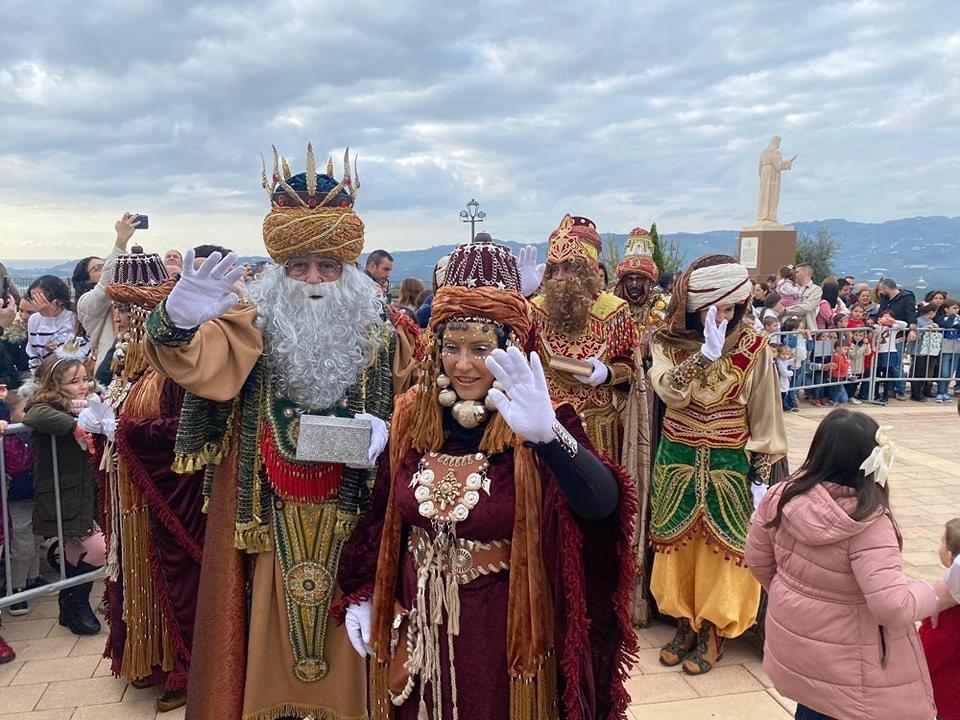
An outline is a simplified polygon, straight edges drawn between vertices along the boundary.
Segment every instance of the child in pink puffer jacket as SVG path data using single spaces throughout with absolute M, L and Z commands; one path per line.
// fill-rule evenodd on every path
M 901 571 L 901 537 L 889 507 L 886 479 L 894 450 L 885 433 L 870 416 L 838 408 L 825 418 L 817 430 L 804 464 L 792 478 L 772 487 L 760 503 L 748 535 L 745 558 L 749 568 L 768 593 L 763 667 L 780 693 L 799 702 L 796 718 L 850 720 L 932 720 L 936 715 L 931 684 L 915 623 L 951 603 L 945 588 L 941 599 L 933 584 L 908 580 Z

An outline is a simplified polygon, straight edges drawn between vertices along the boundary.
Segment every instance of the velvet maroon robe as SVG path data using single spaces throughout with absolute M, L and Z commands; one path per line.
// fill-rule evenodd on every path
M 151 543 L 148 552 L 155 590 L 158 594 L 165 623 L 176 653 L 175 668 L 170 674 L 155 670 L 153 681 L 168 691 L 186 688 L 191 652 L 206 518 L 202 511 L 203 471 L 181 476 L 173 471 L 174 446 L 184 392 L 180 386 L 167 378 L 161 392 L 159 417 L 146 419 L 121 418 L 116 434 L 116 446 L 127 468 L 128 479 L 141 493 L 149 506 Z M 122 607 L 122 588 L 118 588 L 119 602 L 115 608 L 113 596 L 108 595 L 112 623 Z M 124 650 L 122 636 L 118 651 Z M 118 649 L 114 640 L 112 650 Z
M 636 578 L 631 548 L 632 525 L 637 506 L 635 487 L 619 467 L 605 461 L 614 473 L 620 488 L 620 503 L 613 516 L 593 522 L 574 517 L 549 467 L 538 462 L 543 484 L 542 552 L 553 596 L 562 718 L 588 720 L 624 717 L 629 699 L 623 684 L 637 647 L 630 619 L 630 593 Z M 460 720 L 501 720 L 509 717 L 509 682 L 506 653 L 509 570 L 477 578 L 460 588 L 460 632 L 455 645 Z M 342 551 L 338 579 L 345 596 L 331 611 L 342 615 L 348 603 L 371 597 L 390 483 L 403 519 L 404 527 L 396 596 L 406 608 L 412 607 L 416 591 L 416 569 L 405 542 L 411 523 L 428 530 L 431 523 L 419 515 L 410 481 L 422 454 L 411 449 L 398 472 L 392 476 L 386 451 L 382 454 L 371 507 Z M 512 537 L 514 509 L 513 452 L 509 451 L 488 458 L 491 493 L 480 500 L 466 521 L 458 524 L 458 537 L 486 542 Z M 457 455 L 476 452 L 482 430 L 472 434 L 452 428 L 440 452 Z M 564 404 L 557 409 L 559 419 L 585 448 L 591 447 L 572 407 Z M 440 645 L 444 688 L 442 718 L 451 717 L 449 666 L 445 639 Z M 398 720 L 416 719 L 420 685 L 396 713 Z

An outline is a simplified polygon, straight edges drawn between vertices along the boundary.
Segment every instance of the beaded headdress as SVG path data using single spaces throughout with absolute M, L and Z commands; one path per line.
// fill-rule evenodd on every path
M 129 254 L 120 255 L 117 259 L 112 282 L 107 285 L 106 292 L 109 299 L 121 307 L 130 310 L 129 329 L 117 341 L 112 368 L 115 372 L 122 372 L 125 378 L 137 378 L 146 368 L 147 362 L 142 349 L 145 322 L 148 315 L 171 291 L 176 282 L 170 279 L 160 256 L 155 253 L 146 253 L 138 246 L 134 246 Z
M 562 263 L 566 261 L 578 259 L 585 259 L 596 262 L 602 247 L 601 239 L 592 220 L 583 217 L 566 214 L 559 225 L 550 235 L 548 244 L 547 261 L 551 263 Z
M 648 231 L 640 227 L 635 227 L 630 233 L 625 244 L 624 255 L 617 268 L 617 277 L 620 281 L 628 274 L 639 274 L 655 282 L 659 279 L 659 271 L 653 259 L 654 246 L 652 237 Z
M 326 174 L 318 174 L 312 145 L 307 145 L 306 172 L 292 176 L 287 160 L 279 155 L 274 146 L 272 177 L 268 179 L 266 167 L 262 157 L 262 184 L 271 202 L 271 210 L 263 221 L 263 236 L 266 249 L 275 262 L 282 263 L 292 258 L 305 255 L 319 255 L 336 259 L 342 262 L 355 262 L 362 252 L 364 239 L 364 225 L 353 209 L 360 185 L 355 162 L 351 174 L 349 148 L 345 151 L 343 176 L 340 181 L 335 180 L 332 158 L 328 160 Z
M 476 242 L 459 246 L 450 256 L 445 266 L 443 285 L 452 285 L 473 289 L 481 287 L 494 287 L 500 290 L 520 292 L 520 280 L 515 258 L 509 248 L 489 242 Z

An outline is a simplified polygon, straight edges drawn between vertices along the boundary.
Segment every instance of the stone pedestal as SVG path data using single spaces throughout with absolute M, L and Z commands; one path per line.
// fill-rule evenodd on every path
M 738 260 L 749 270 L 751 277 L 763 280 L 770 274 L 776 274 L 782 266 L 795 264 L 797 232 L 793 227 L 787 226 L 769 225 L 742 229 L 739 235 Z

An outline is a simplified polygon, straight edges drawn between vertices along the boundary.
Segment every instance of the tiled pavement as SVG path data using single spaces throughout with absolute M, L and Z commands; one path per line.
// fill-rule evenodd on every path
M 19 653 L 16 662 L 0 666 L 0 720 L 154 720 L 154 689 L 138 690 L 110 676 L 108 662 L 101 659 L 105 636 L 78 638 L 56 624 L 56 599 L 48 599 L 32 604 L 32 613 L 22 618 L 10 618 L 5 612 L 3 634 Z M 909 575 L 932 580 L 941 575 L 936 553 L 944 521 L 960 515 L 960 421 L 955 407 L 898 402 L 885 408 L 864 408 L 882 424 L 892 425 L 899 451 L 891 482 L 894 509 L 904 534 L 904 568 Z M 710 673 L 697 679 L 658 664 L 657 651 L 673 634 L 667 625 L 656 625 L 640 632 L 641 658 L 628 684 L 633 701 L 630 711 L 633 720 L 785 720 L 792 717 L 794 704 L 774 691 L 762 670 L 760 649 L 750 637 L 728 643 L 725 659 Z M 804 407 L 802 413 L 787 415 L 791 469 L 800 466 L 817 424 L 829 409 Z M 165 720 L 182 720 L 183 709 L 160 716 Z

